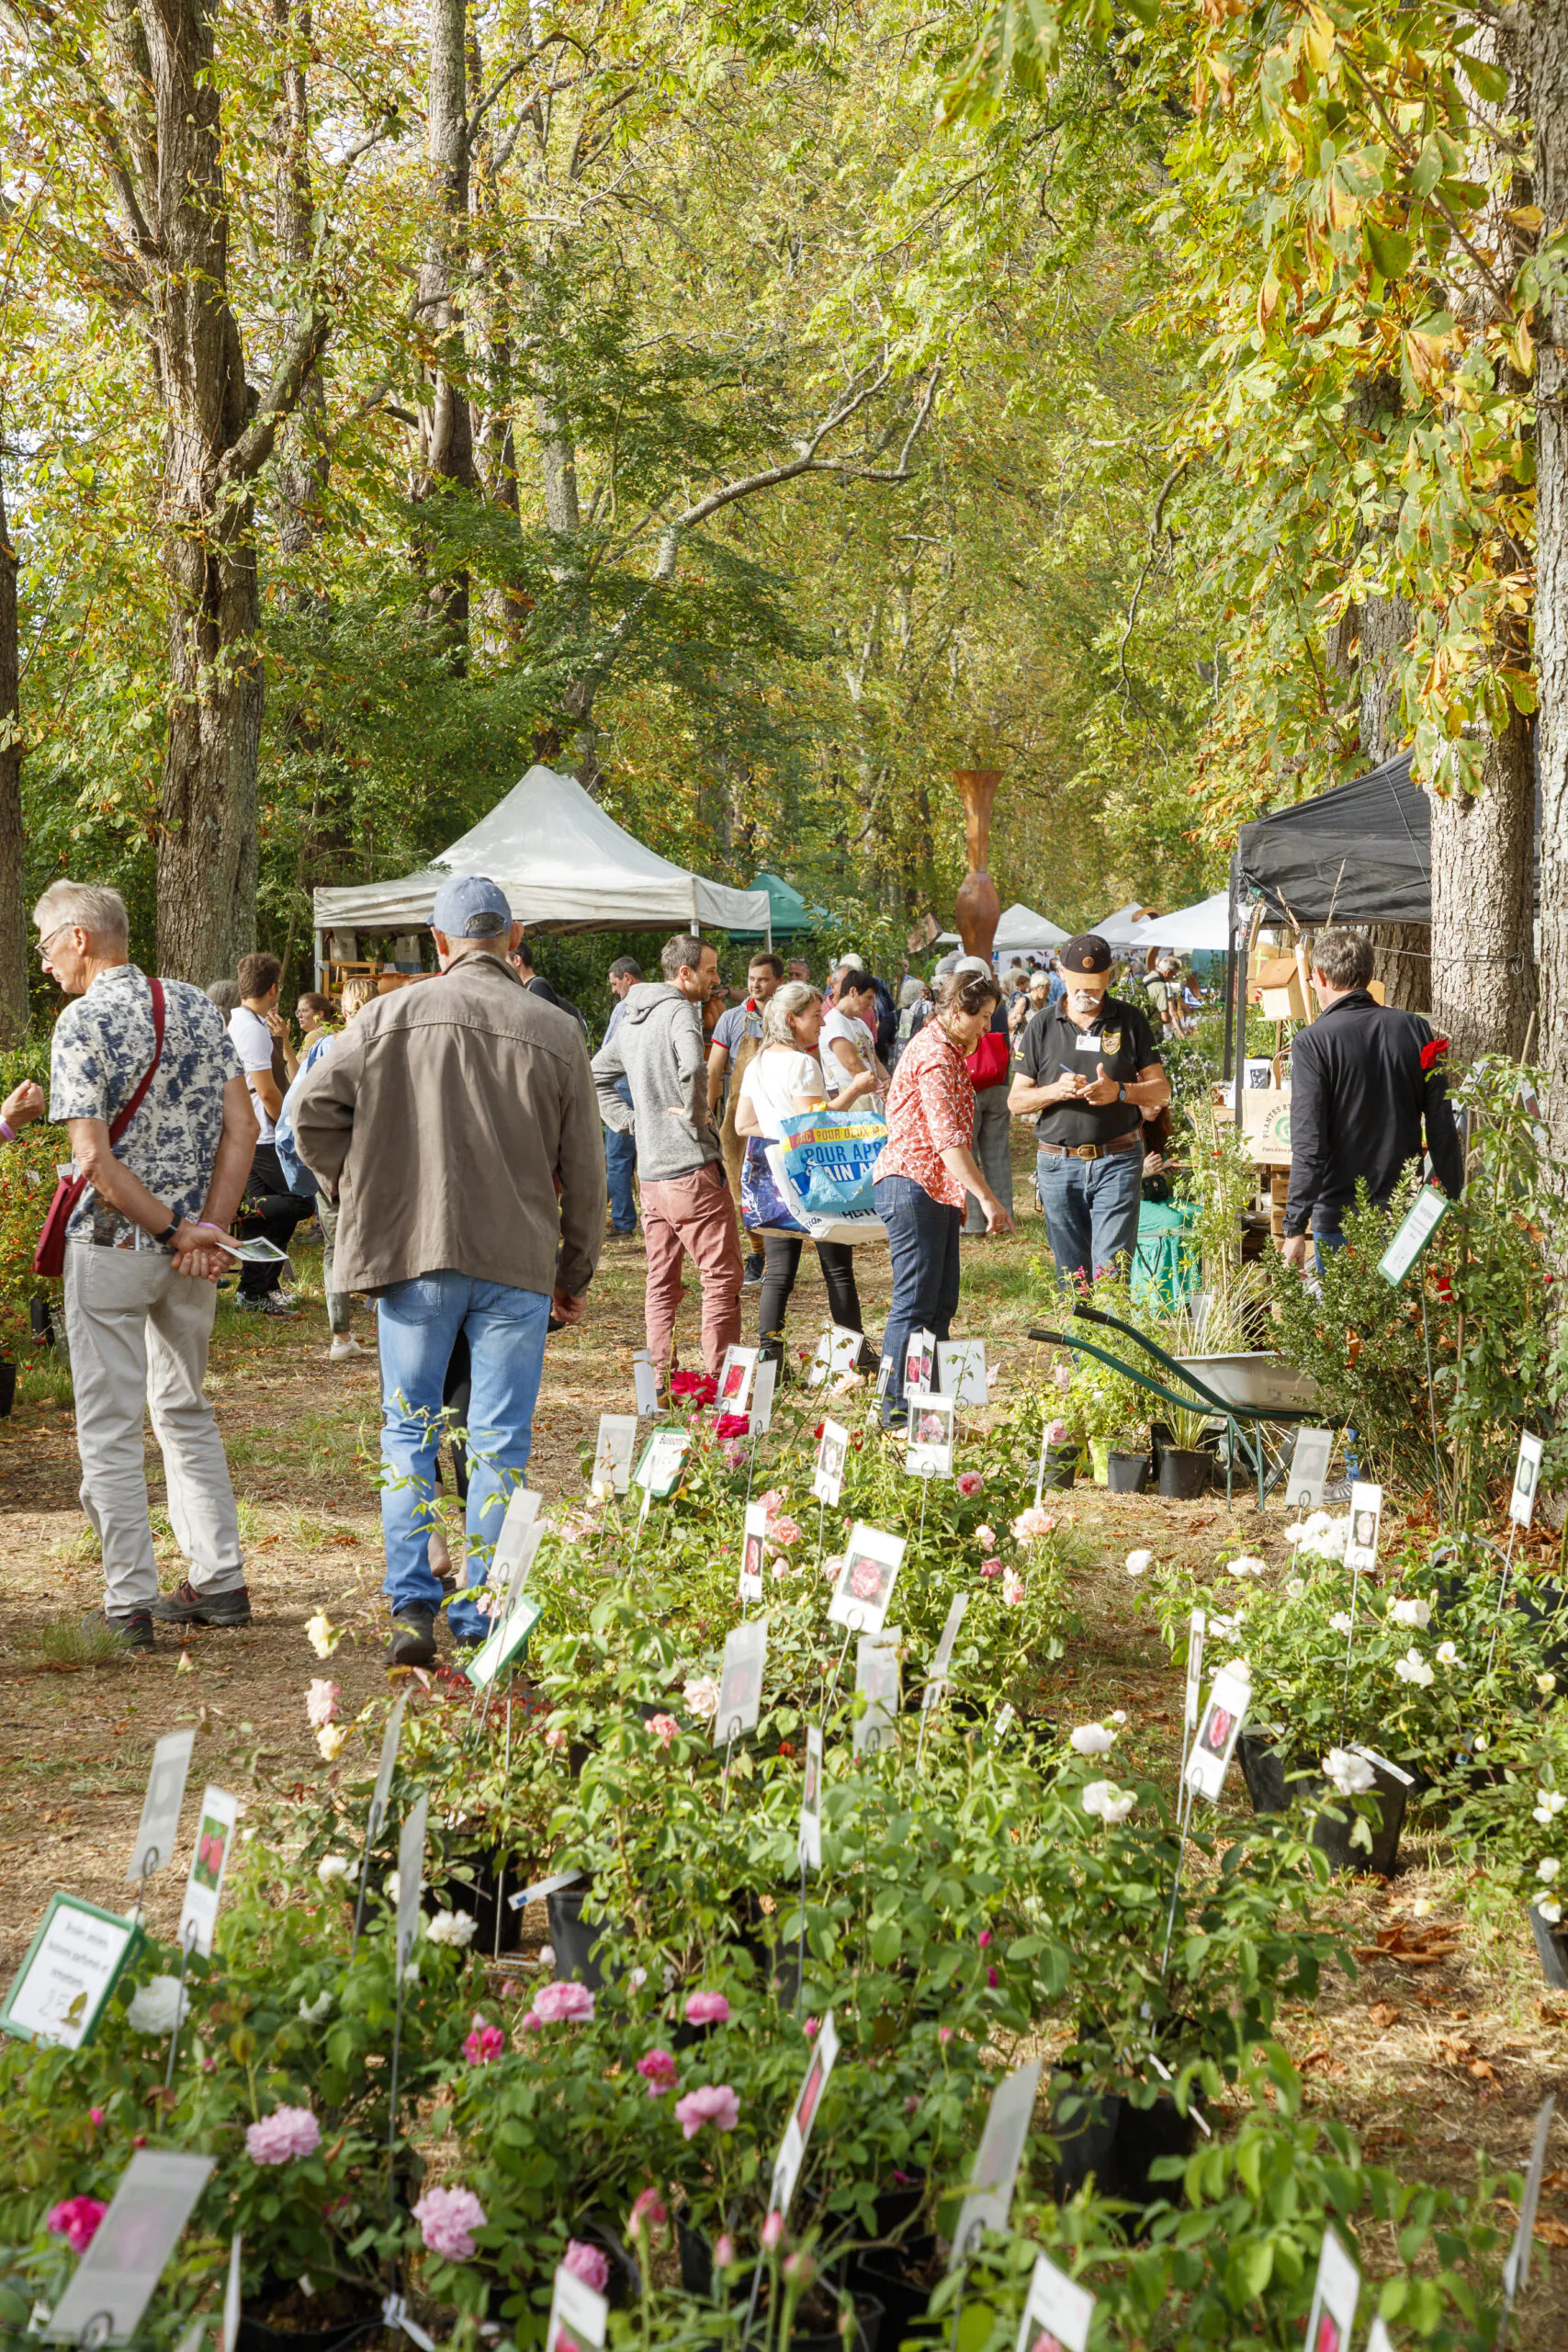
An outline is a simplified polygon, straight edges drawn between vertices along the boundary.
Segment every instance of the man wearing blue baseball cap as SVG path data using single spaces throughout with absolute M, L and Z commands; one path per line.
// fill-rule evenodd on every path
M 458 1333 L 467 1335 L 473 1375 L 466 1436 L 471 1466 L 467 1510 L 468 1588 L 483 1583 L 511 1492 L 524 1482 L 549 1315 L 577 1322 L 603 1245 L 606 1185 L 597 1102 L 581 1031 L 572 1016 L 529 990 L 506 959 L 523 935 L 502 890 L 487 876 L 451 877 L 437 892 L 431 920 L 441 975 L 376 1001 L 309 1075 L 292 1105 L 296 1148 L 339 1207 L 333 1282 L 378 1295 L 383 1404 L 383 1522 L 393 1630 L 389 1666 L 428 1666 L 435 1657 L 434 1622 L 443 1593 L 427 1559 L 446 1373 Z M 449 1604 L 450 1627 L 460 1643 L 482 1639 L 489 1621 L 462 1591 Z

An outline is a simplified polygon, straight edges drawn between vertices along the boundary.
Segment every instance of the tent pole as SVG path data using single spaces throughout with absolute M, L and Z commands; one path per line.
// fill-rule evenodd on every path
M 1235 966 L 1235 1081 L 1234 1091 L 1234 1125 L 1239 1137 L 1243 1127 L 1243 1088 L 1246 1080 L 1247 1062 L 1247 971 L 1251 942 L 1249 937 L 1247 952 L 1243 952 L 1239 940 L 1234 951 Z
M 1237 906 L 1237 873 L 1238 853 L 1233 853 L 1228 876 L 1227 940 L 1225 972 L 1225 1012 L 1224 1042 L 1223 1077 L 1228 1083 L 1233 1077 L 1235 941 L 1238 914 Z
M 313 931 L 314 951 L 314 988 L 317 993 L 321 992 L 325 965 L 325 933 L 317 926 Z

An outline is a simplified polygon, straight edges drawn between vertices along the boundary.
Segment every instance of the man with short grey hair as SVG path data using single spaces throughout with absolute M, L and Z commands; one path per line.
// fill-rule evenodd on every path
M 1458 1198 L 1463 1183 L 1463 1155 L 1447 1091 L 1446 1044 L 1419 1015 L 1381 1006 L 1370 991 L 1374 958 L 1366 935 L 1336 926 L 1319 933 L 1312 952 L 1312 982 L 1321 1008 L 1318 1019 L 1297 1032 L 1291 1049 L 1291 1174 L 1284 1220 L 1283 1257 L 1305 1270 L 1310 1231 L 1320 1264 L 1324 1255 L 1344 1246 L 1343 1215 L 1355 1202 L 1358 1182 L 1364 1181 L 1371 1202 L 1386 1207 L 1406 1164 L 1421 1156 L 1424 1137 L 1437 1180 L 1450 1198 Z
M 220 1245 L 245 1188 L 257 1131 L 244 1078 L 219 1012 L 201 989 L 182 981 L 148 979 L 129 959 L 126 908 L 116 891 L 59 881 L 35 909 L 43 967 L 75 1001 L 60 1014 L 51 1041 L 51 1117 L 66 1123 L 82 1193 L 67 1226 L 65 1312 L 75 1398 L 83 1507 L 101 1540 L 106 1589 L 103 1621 L 126 1648 L 152 1650 L 154 1618 L 184 1627 L 246 1624 L 251 1620 L 233 1494 L 213 1410 L 203 1391 L 219 1272 L 231 1261 Z M 145 1478 L 143 1418 L 149 1408 L 165 1466 L 169 1516 L 188 1571 L 174 1595 L 159 1595 Z
M 467 1586 L 483 1585 L 511 1493 L 525 1482 L 549 1318 L 577 1323 L 603 1247 L 606 1183 L 593 1088 L 576 1019 L 529 989 L 507 959 L 524 936 L 498 884 L 484 876 L 459 876 L 440 885 L 431 916 L 440 974 L 369 1003 L 301 1080 L 289 1101 L 296 1150 L 338 1208 L 333 1283 L 378 1295 L 383 1397 L 383 1529 L 393 1627 L 388 1666 L 428 1668 L 435 1657 L 434 1622 L 444 1593 L 429 1560 L 446 1374 L 459 1333 L 470 1349 Z M 467 1591 L 449 1605 L 450 1630 L 460 1643 L 479 1641 L 490 1622 Z

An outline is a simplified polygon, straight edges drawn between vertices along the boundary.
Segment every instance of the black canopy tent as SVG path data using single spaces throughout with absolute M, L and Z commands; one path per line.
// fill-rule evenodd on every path
M 1364 776 L 1241 827 L 1236 879 L 1265 902 L 1270 919 L 1301 927 L 1336 922 L 1431 922 L 1430 808 L 1426 793 L 1410 781 L 1411 755 L 1407 750 Z

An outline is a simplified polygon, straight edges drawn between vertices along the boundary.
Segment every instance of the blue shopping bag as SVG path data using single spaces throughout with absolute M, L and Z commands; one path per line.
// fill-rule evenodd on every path
M 829 1108 L 791 1114 L 781 1121 L 781 1154 L 791 1183 L 809 1214 L 823 1216 L 874 1213 L 873 1169 L 888 1137 L 882 1114 L 857 1103 L 842 1114 Z

